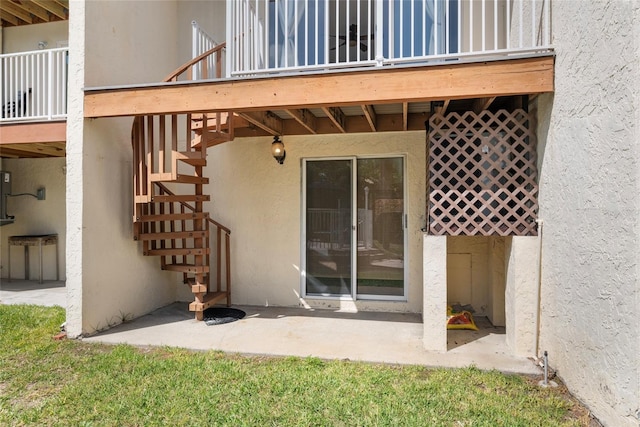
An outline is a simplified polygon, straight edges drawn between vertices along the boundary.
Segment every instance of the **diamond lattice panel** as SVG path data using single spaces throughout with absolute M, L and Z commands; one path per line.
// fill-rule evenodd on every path
M 478 114 L 471 112 L 460 114 L 453 112 L 443 116 L 439 114 L 432 115 L 429 121 L 428 150 L 429 154 L 428 175 L 429 235 L 482 235 L 519 236 L 536 235 L 537 202 L 538 188 L 537 179 L 535 138 L 532 129 L 533 118 L 521 108 L 512 112 L 501 110 L 495 113 L 484 111 Z

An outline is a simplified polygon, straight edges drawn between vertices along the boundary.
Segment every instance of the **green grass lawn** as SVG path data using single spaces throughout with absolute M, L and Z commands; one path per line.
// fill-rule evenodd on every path
M 60 308 L 0 305 L 0 425 L 101 426 L 406 426 L 571 426 L 586 425 L 588 418 L 584 409 L 562 389 L 538 389 L 534 379 L 474 369 L 430 369 L 414 366 L 391 366 L 341 361 L 326 361 L 314 358 L 276 358 L 235 356 L 213 351 L 199 352 L 170 348 L 140 349 L 125 345 L 113 346 L 90 344 L 72 340 L 56 341 L 52 339 L 64 319 L 64 310 Z

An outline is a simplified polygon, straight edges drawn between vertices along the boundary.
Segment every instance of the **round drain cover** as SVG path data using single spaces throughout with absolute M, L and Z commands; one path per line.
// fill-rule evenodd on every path
M 221 307 L 213 307 L 206 309 L 203 313 L 203 321 L 208 325 L 216 325 L 228 323 L 244 318 L 246 314 L 244 311 L 238 309 Z

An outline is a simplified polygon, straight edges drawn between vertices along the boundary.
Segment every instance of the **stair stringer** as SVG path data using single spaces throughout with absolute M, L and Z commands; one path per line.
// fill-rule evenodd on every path
M 200 120 L 208 126 L 191 129 L 192 119 L 190 115 L 153 116 L 137 117 L 134 126 L 134 239 L 142 242 L 143 255 L 160 257 L 162 270 L 183 272 L 183 283 L 188 285 L 195 299 L 189 306 L 198 320 L 202 320 L 204 310 L 217 303 L 225 301 L 230 306 L 229 247 L 229 230 L 209 217 L 209 213 L 204 210 L 204 204 L 210 200 L 210 196 L 204 193 L 204 186 L 210 181 L 203 175 L 207 162 L 207 149 L 211 144 L 203 144 L 202 132 L 213 134 L 218 143 L 230 141 L 232 132 L 219 130 L 210 124 L 206 114 L 200 114 Z M 185 146 L 181 148 L 177 141 L 177 130 L 182 119 L 190 138 Z M 226 264 L 219 261 L 221 251 L 226 259 Z M 210 258 L 213 254 L 218 257 L 212 266 Z M 222 270 L 227 270 L 223 281 Z M 219 231 L 223 229 L 224 239 Z
M 231 304 L 230 270 L 230 230 L 210 217 L 204 210 L 204 203 L 210 200 L 210 196 L 203 193 L 203 186 L 209 182 L 203 175 L 207 162 L 207 147 L 234 140 L 233 112 L 203 112 L 190 114 L 151 115 L 139 116 L 134 119 L 132 130 L 134 188 L 134 240 L 141 241 L 144 256 L 160 256 L 160 265 L 163 270 L 182 272 L 184 281 L 194 296 L 194 301 L 188 306 L 198 320 L 202 320 L 204 309 L 226 299 L 227 306 Z M 213 64 L 214 78 L 222 78 L 222 55 L 226 45 L 222 43 L 185 64 L 165 78 L 164 82 L 191 80 L 193 75 L 200 75 L 204 80 L 210 76 L 209 64 Z M 215 266 L 210 262 L 215 252 Z M 170 187 L 181 189 L 174 192 Z M 186 141 L 179 145 L 179 140 Z

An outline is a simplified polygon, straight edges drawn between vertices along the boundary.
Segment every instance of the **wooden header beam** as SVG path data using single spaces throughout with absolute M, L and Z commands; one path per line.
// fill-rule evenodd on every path
M 316 108 L 339 106 L 416 102 L 450 99 L 482 98 L 550 92 L 554 91 L 554 56 L 542 56 L 540 57 L 487 62 L 454 64 L 409 68 L 388 68 L 339 73 L 285 76 L 268 78 L 175 84 L 162 84 L 140 87 L 94 89 L 85 89 L 84 109 L 86 118 L 128 116 L 147 114 L 162 114 L 210 111 L 233 111 L 238 112 Z
M 0 133 L 0 146 L 15 144 L 41 143 L 58 142 L 66 142 L 66 121 L 58 122 L 23 123 L 13 124 L 3 124 Z

